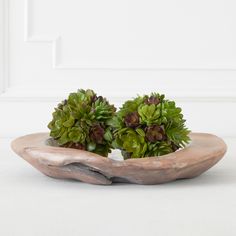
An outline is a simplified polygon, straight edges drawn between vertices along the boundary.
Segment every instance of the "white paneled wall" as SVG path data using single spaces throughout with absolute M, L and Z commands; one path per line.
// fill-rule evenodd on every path
M 162 1 L 158 0 L 85 0 L 0 0 L 0 100 L 0 136 L 14 136 L 32 132 L 45 131 L 54 106 L 71 91 L 81 88 L 93 88 L 99 93 L 105 95 L 118 106 L 126 99 L 136 95 L 156 91 L 164 93 L 170 98 L 176 99 L 177 103 L 182 107 L 189 126 L 193 131 L 211 132 L 224 136 L 236 136 L 236 16 L 235 12 L 236 4 L 235 0 L 203 0 L 195 1 L 181 0 L 177 1 L 173 0 Z

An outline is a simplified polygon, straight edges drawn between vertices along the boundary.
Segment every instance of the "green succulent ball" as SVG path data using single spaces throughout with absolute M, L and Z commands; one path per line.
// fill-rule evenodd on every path
M 112 143 L 112 128 L 109 124 L 114 115 L 116 110 L 114 106 L 109 104 L 109 103 L 103 96 L 97 96 L 93 90 L 85 90 L 81 89 L 76 92 L 69 94 L 68 98 L 59 104 L 58 105 L 52 115 L 53 117 L 48 126 L 50 130 L 50 136 L 56 141 L 59 146 L 90 151 L 99 154 L 106 157 L 110 151 L 111 153 Z
M 112 123 L 114 136 L 113 146 L 120 149 L 124 158 L 140 158 L 150 156 L 159 156 L 173 152 L 185 146 L 190 140 L 189 135 L 190 131 L 185 126 L 185 121 L 181 112 L 181 108 L 175 106 L 175 102 L 165 99 L 165 96 L 157 93 L 153 93 L 150 95 L 139 96 L 131 100 L 126 101 L 121 108 L 116 114 L 111 123 Z

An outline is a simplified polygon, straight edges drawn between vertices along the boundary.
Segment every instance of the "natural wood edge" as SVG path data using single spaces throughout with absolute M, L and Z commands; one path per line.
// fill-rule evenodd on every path
M 191 134 L 192 143 L 185 149 L 166 155 L 159 157 L 151 157 L 121 161 L 112 160 L 90 152 L 75 149 L 47 146 L 44 141 L 48 139 L 48 134 L 44 133 L 38 133 L 21 137 L 13 141 L 11 145 L 13 150 L 31 164 L 45 174 L 57 178 L 72 178 L 95 184 L 110 184 L 117 181 L 137 183 L 140 184 L 154 184 L 167 182 L 181 178 L 192 178 L 202 173 L 218 162 L 222 158 L 226 151 L 227 147 L 223 140 L 216 136 L 211 134 L 195 133 Z

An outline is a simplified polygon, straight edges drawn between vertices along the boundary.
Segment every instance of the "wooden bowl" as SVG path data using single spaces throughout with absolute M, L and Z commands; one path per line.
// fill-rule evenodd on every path
M 176 152 L 158 157 L 149 157 L 137 159 L 131 159 L 119 161 L 108 158 L 89 152 L 75 149 L 58 147 L 48 145 L 49 133 L 37 133 L 20 137 L 13 141 L 11 145 L 13 150 L 20 156 L 41 172 L 50 177 L 59 178 L 74 179 L 93 184 L 99 184 L 108 185 L 114 182 L 126 182 L 138 184 L 158 184 L 168 182 L 178 179 L 192 178 L 201 174 L 217 163 L 225 154 L 227 147 L 223 140 L 214 135 L 203 133 L 190 133 L 191 142 L 189 146 Z

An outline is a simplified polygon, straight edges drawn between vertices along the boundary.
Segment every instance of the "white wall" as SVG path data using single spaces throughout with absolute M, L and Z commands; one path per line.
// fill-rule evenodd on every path
M 176 99 L 177 103 L 182 107 L 189 126 L 193 131 L 212 132 L 222 136 L 236 136 L 236 16 L 235 12 L 236 4 L 235 0 L 203 0 L 195 1 L 181 0 L 177 1 L 173 0 L 122 0 L 118 1 L 110 0 L 0 0 L 0 117 L 0 136 L 14 136 L 32 132 L 45 131 L 54 106 L 71 91 L 81 88 L 92 88 L 108 97 L 111 101 L 118 105 L 124 100 L 135 95 L 157 91 L 164 93 L 170 98 Z

